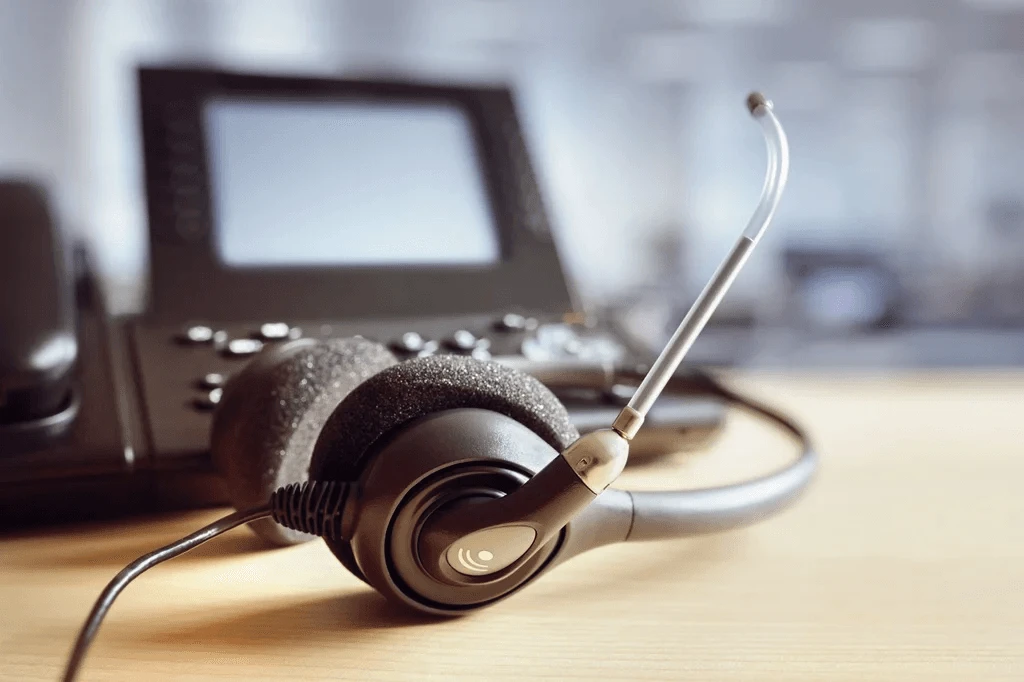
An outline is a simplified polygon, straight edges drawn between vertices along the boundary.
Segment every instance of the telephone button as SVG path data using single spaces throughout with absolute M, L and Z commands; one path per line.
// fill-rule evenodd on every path
M 255 339 L 243 338 L 238 338 L 228 341 L 224 352 L 226 355 L 234 357 L 244 357 L 253 355 L 262 350 L 263 342 Z
M 388 344 L 393 350 L 404 353 L 417 353 L 424 348 L 426 341 L 419 333 L 412 331 L 404 333 L 397 339 Z
M 472 332 L 463 329 L 455 332 L 444 341 L 444 345 L 449 349 L 459 352 L 471 352 L 476 346 L 478 342 L 476 337 Z
M 508 313 L 497 320 L 494 325 L 495 329 L 506 332 L 521 331 L 526 329 L 526 317 L 515 313 Z
M 413 331 L 403 333 L 399 338 L 394 340 L 388 344 L 391 349 L 396 352 L 403 355 L 424 357 L 434 354 L 438 347 L 438 342 L 428 339 Z
M 208 326 L 202 325 L 191 325 L 182 331 L 178 338 L 179 341 L 186 344 L 195 345 L 210 343 L 214 338 L 214 330 Z
M 302 330 L 292 327 L 288 324 L 283 322 L 268 322 L 262 324 L 258 331 L 259 338 L 265 341 L 276 341 L 299 338 Z
M 537 329 L 539 324 L 537 319 L 532 317 L 527 317 L 517 313 L 507 313 L 494 322 L 494 328 L 499 331 L 506 332 L 514 332 L 531 331 Z
M 434 355 L 437 351 L 439 347 L 438 342 L 434 340 L 430 340 L 425 343 L 423 347 L 416 355 L 419 357 L 426 357 Z
M 204 396 L 195 400 L 194 403 L 195 407 L 204 411 L 211 411 L 218 405 L 222 397 L 223 392 L 223 388 L 215 388 L 211 390 Z

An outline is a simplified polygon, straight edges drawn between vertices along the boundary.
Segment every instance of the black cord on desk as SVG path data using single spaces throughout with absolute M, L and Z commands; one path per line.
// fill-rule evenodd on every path
M 78 636 L 64 672 L 63 682 L 73 682 L 83 662 L 85 655 L 112 603 L 124 588 L 143 572 L 167 560 L 181 555 L 207 541 L 241 525 L 267 517 L 288 528 L 325 537 L 342 538 L 352 485 L 342 481 L 308 481 L 283 486 L 273 493 L 269 502 L 265 505 L 233 513 L 182 539 L 137 559 L 120 572 L 103 590 Z
M 133 580 L 146 570 L 169 559 L 179 556 L 211 539 L 239 526 L 271 515 L 272 510 L 270 504 L 231 514 L 213 523 L 194 533 L 164 547 L 141 557 L 130 564 L 117 575 L 106 587 L 97 600 L 74 645 L 62 678 L 63 682 L 73 682 L 80 669 L 87 651 L 112 603 L 122 590 Z

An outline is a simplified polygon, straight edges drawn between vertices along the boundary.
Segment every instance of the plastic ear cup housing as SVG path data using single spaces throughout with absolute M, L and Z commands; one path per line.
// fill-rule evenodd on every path
M 419 534 L 431 514 L 448 506 L 480 503 L 513 492 L 559 453 L 531 430 L 507 416 L 486 410 L 464 408 L 429 414 L 398 430 L 382 441 L 360 481 L 360 510 L 350 545 L 346 548 L 364 580 L 385 596 L 432 615 L 458 615 L 486 606 L 515 592 L 543 570 L 561 545 L 564 530 L 520 566 L 484 577 L 449 583 L 432 577 L 423 564 L 425 558 L 419 551 Z
M 215 464 L 226 477 L 228 497 L 235 508 L 242 509 L 266 503 L 271 493 L 282 485 L 306 480 L 315 442 L 324 424 L 340 401 L 367 378 L 397 363 L 396 358 L 382 345 L 360 338 L 325 340 L 301 339 L 267 349 L 228 382 L 222 399 L 215 413 L 211 435 L 211 450 Z M 274 544 L 287 545 L 310 540 L 311 536 L 284 528 L 268 519 L 250 524 L 259 535 Z
M 375 468 L 384 467 L 410 477 L 407 485 L 412 486 L 417 475 L 427 475 L 417 466 L 399 465 L 386 456 L 376 457 L 388 441 L 398 437 L 400 430 L 433 414 L 466 408 L 487 411 L 511 419 L 547 447 L 545 461 L 579 437 L 565 409 L 553 394 L 532 376 L 497 364 L 460 356 L 436 356 L 409 360 L 384 370 L 359 386 L 341 402 L 327 421 L 316 444 L 310 466 L 310 479 L 358 481 L 371 460 Z M 506 432 L 504 447 L 495 446 L 472 454 L 451 452 L 449 456 L 470 460 L 500 462 L 516 443 Z M 330 540 L 326 543 L 342 564 L 357 576 L 368 581 L 355 558 L 349 543 L 341 540 Z M 520 474 L 536 470 L 519 468 Z M 363 533 L 362 526 L 357 526 L 357 533 Z

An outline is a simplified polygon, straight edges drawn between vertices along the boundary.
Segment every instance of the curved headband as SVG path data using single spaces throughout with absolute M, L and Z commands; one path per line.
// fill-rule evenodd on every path
M 818 465 L 818 456 L 807 434 L 791 419 L 771 407 L 730 390 L 705 373 L 692 371 L 674 376 L 665 385 L 665 396 L 713 396 L 753 414 L 785 432 L 799 444 L 800 452 L 796 459 L 787 466 L 766 475 L 739 483 L 695 490 L 640 491 L 618 491 L 628 494 L 632 502 L 632 521 L 627 540 L 648 540 L 683 537 L 725 530 L 755 523 L 785 508 L 799 496 L 814 478 Z M 647 368 L 615 366 L 611 364 L 569 360 L 549 362 L 526 361 L 510 358 L 499 358 L 500 362 L 517 367 L 534 375 L 552 390 L 585 388 L 609 392 L 616 386 L 636 386 L 643 378 Z
M 628 491 L 633 503 L 633 522 L 626 540 L 650 540 L 682 537 L 726 530 L 755 523 L 789 506 L 812 481 L 818 467 L 818 456 L 806 434 L 793 421 L 769 407 L 737 394 L 713 382 L 713 394 L 766 420 L 785 431 L 799 443 L 800 452 L 796 460 L 775 472 L 740 483 L 702 489 L 679 491 Z M 671 395 L 671 382 L 667 390 Z

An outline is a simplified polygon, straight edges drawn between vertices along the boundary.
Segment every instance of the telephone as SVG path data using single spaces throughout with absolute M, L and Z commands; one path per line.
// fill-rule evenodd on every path
M 7 524 L 230 502 L 223 475 L 210 455 L 210 430 L 226 383 L 265 353 L 300 339 L 325 340 L 359 335 L 383 343 L 399 358 L 448 354 L 493 359 L 533 374 L 559 395 L 579 431 L 604 427 L 629 399 L 614 384 L 574 382 L 580 375 L 614 377 L 606 368 L 630 367 L 652 360 L 616 330 L 573 321 L 574 298 L 555 248 L 508 88 L 240 74 L 203 68 L 144 68 L 138 78 L 148 215 L 150 263 L 147 307 L 138 315 L 112 319 L 83 249 L 66 249 L 39 183 L 10 180 L 0 186 L 0 283 L 6 292 L 0 307 L 0 523 Z M 701 447 L 722 428 L 726 407 L 694 374 L 693 391 L 659 401 L 646 418 L 653 452 Z
M 0 300 L 0 436 L 10 446 L 24 446 L 58 434 L 69 427 L 77 412 L 78 396 L 72 385 L 72 371 L 78 352 L 74 326 L 72 293 L 59 233 L 54 230 L 45 193 L 38 185 L 25 181 L 0 182 L 0 269 L 4 274 L 5 294 Z
M 101 511 L 113 492 L 125 492 L 123 474 L 131 470 L 125 458 L 126 446 L 112 367 L 110 320 L 83 250 L 68 247 L 50 211 L 44 185 L 28 179 L 0 180 L 0 284 L 6 294 L 0 300 L 0 519 L 12 525 L 28 519 L 62 519 L 75 512 L 64 503 L 72 497 L 91 500 L 86 506 Z

